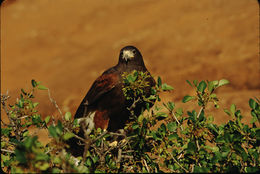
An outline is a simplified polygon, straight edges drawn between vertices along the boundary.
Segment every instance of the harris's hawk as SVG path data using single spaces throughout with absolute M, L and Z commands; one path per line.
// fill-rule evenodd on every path
M 84 133 L 90 134 L 94 127 L 97 128 L 105 129 L 108 131 L 116 131 L 120 129 L 124 128 L 125 124 L 130 116 L 130 112 L 128 108 L 132 105 L 126 98 L 122 90 L 123 86 L 123 79 L 122 77 L 123 73 L 130 73 L 135 70 L 137 71 L 146 72 L 149 76 L 150 74 L 145 65 L 142 56 L 140 52 L 136 47 L 132 46 L 126 46 L 120 50 L 119 59 L 118 64 L 111 68 L 103 72 L 103 74 L 96 79 L 92 85 L 90 89 L 82 101 L 75 114 L 74 119 L 83 118 L 85 123 L 80 125 L 85 127 L 83 128 L 81 126 L 81 136 L 84 137 L 83 129 L 87 130 Z M 148 96 L 151 94 L 151 87 L 155 86 L 155 80 L 150 76 L 146 80 L 149 85 L 145 90 L 145 95 Z M 145 107 L 145 101 L 137 102 L 137 106 L 134 108 L 134 112 L 137 116 L 141 113 L 141 109 Z M 76 156 L 80 154 L 77 153 L 72 153 Z M 69 146 L 73 146 L 71 142 Z M 75 147 L 69 147 L 73 149 Z M 83 152 L 79 153 L 82 154 Z

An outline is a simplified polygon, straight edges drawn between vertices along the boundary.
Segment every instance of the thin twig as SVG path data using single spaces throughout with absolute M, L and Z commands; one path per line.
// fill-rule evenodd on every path
M 12 125 L 14 125 L 14 123 L 10 115 L 9 110 L 8 110 L 6 105 L 5 102 L 5 101 L 9 99 L 10 97 L 8 94 L 8 89 L 6 93 L 7 94 L 1 94 L 1 103 L 4 110 L 8 117 L 8 118 Z
M 26 118 L 30 115 L 26 115 L 18 118 L 16 119 L 21 119 Z
M 194 164 L 192 164 L 191 167 L 191 173 L 195 172 L 194 171 Z
M 145 159 L 143 159 L 145 166 L 148 172 L 149 174 L 150 172 L 150 171 L 148 167 Z
M 196 144 L 199 152 L 200 148 L 199 143 L 198 144 L 198 139 L 196 139 Z
M 178 158 L 179 160 L 182 156 L 182 153 L 181 153 Z
M 74 137 L 84 142 L 86 141 L 81 137 L 75 134 L 74 133 Z M 65 128 L 66 131 L 71 132 L 68 128 Z
M 52 119 L 52 123 L 54 127 L 55 125 L 55 121 L 54 116 L 51 116 Z
M 49 150 L 44 153 L 47 154 L 53 150 L 55 148 L 50 148 Z
M 178 124 L 178 126 L 179 124 L 182 131 L 183 131 L 183 127 L 182 126 L 178 120 L 175 114 L 174 113 L 173 111 L 172 114 L 177 122 Z
M 135 151 L 133 150 L 128 150 L 126 151 L 121 152 L 123 153 L 131 153 Z
M 120 163 L 122 155 L 122 150 L 121 147 L 118 151 L 118 154 L 117 163 Z
M 48 89 L 48 95 L 51 102 L 52 103 L 53 103 L 55 107 L 58 111 L 60 115 L 62 118 L 63 120 L 64 118 L 61 110 L 57 104 L 57 103 L 51 96 L 49 88 Z
M 139 96 L 137 100 L 134 99 L 134 101 L 130 107 L 126 109 L 128 109 L 130 111 L 136 107 L 136 103 L 140 101 L 141 100 Z
M 197 116 L 198 119 L 203 109 L 203 107 L 201 107 L 199 112 Z
M 10 98 L 10 96 L 8 94 L 8 89 L 5 95 L 3 94 L 1 94 L 1 103 L 4 110 L 5 111 L 10 122 L 12 127 L 13 127 L 13 130 L 15 134 L 16 139 L 19 140 L 20 140 L 20 137 L 17 131 L 18 128 L 17 128 L 15 123 L 13 119 L 11 117 L 9 110 L 8 110 L 6 105 L 5 102 L 6 100 Z
M 96 141 L 100 139 L 106 134 L 107 134 L 107 131 L 106 130 L 94 140 L 90 143 L 92 144 L 96 142 Z
M 9 150 L 5 149 L 1 149 L 1 151 L 10 153 L 14 153 L 14 151 Z
M 188 173 L 189 171 L 184 168 L 173 156 L 171 153 L 169 153 L 172 158 L 184 171 Z
M 133 159 L 133 156 L 125 155 L 121 155 L 122 158 L 128 158 Z

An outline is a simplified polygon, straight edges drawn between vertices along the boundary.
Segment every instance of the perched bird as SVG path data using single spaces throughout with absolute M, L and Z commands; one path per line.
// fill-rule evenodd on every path
M 82 101 L 75 114 L 74 119 L 83 118 L 85 123 L 80 125 L 84 125 L 86 127 L 81 127 L 81 129 L 85 129 L 85 133 L 90 134 L 94 127 L 103 129 L 109 131 L 116 131 L 120 129 L 124 128 L 125 124 L 129 119 L 131 113 L 128 109 L 131 105 L 125 96 L 122 89 L 123 87 L 123 81 L 122 74 L 125 72 L 129 73 L 134 70 L 143 72 L 147 72 L 148 76 L 150 74 L 146 68 L 141 54 L 137 48 L 133 46 L 126 46 L 120 51 L 118 64 L 111 68 L 103 72 L 103 74 L 96 79 L 92 85 L 90 89 Z M 149 85 L 145 90 L 145 95 L 149 96 L 151 93 L 151 89 L 156 83 L 152 76 L 150 76 L 146 79 Z M 141 101 L 135 106 L 134 111 L 135 115 L 139 115 L 145 106 L 145 102 Z M 84 137 L 83 131 L 81 130 L 80 136 Z

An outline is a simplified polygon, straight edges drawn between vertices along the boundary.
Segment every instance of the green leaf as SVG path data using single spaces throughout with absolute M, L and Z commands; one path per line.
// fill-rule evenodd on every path
M 167 104 L 170 110 L 173 110 L 175 106 L 176 105 L 172 102 L 168 102 Z
M 252 115 L 252 118 L 250 122 L 251 124 L 255 123 L 258 119 L 255 115 Z
M 37 86 L 37 82 L 33 79 L 31 81 L 32 86 L 35 87 Z
M 161 87 L 162 86 L 162 82 L 160 77 L 158 77 L 157 81 L 158 87 Z
M 196 88 L 197 86 L 198 80 L 193 80 L 193 84 L 194 84 Z
M 41 161 L 39 160 L 45 161 L 49 160 L 49 156 L 48 155 L 44 153 L 39 153 L 41 154 L 37 154 L 35 158 L 36 161 Z
M 236 111 L 236 107 L 235 104 L 232 104 L 230 108 L 231 113 L 234 115 Z
M 52 173 L 61 173 L 61 170 L 58 168 L 53 168 L 52 171 Z
M 189 142 L 188 144 L 187 151 L 191 153 L 192 153 L 196 152 L 197 148 L 194 142 Z
M 22 87 L 21 91 L 24 95 L 28 95 L 27 94 Z
M 74 133 L 70 132 L 66 132 L 63 136 L 63 138 L 65 141 L 75 136 Z
M 23 137 L 25 137 L 29 135 L 29 131 L 27 131 L 23 133 Z
M 208 81 L 208 90 L 210 94 L 214 89 L 215 87 L 215 82 L 214 81 L 210 81 L 209 83 Z
M 187 95 L 185 96 L 184 97 L 182 101 L 184 103 L 185 103 L 195 98 L 196 97 L 192 96 Z
M 214 93 L 209 96 L 213 99 L 217 98 L 216 94 Z
M 27 137 L 24 142 L 24 145 L 27 150 L 31 149 L 33 145 L 33 143 L 34 145 L 38 137 L 36 136 L 32 137 Z
M 1 135 L 5 135 L 8 136 L 12 129 L 10 128 L 1 128 Z M 1 143 L 3 143 L 2 141 Z
M 23 108 L 24 104 L 24 101 L 23 100 L 19 100 L 18 105 L 19 108 Z
M 250 98 L 249 102 L 249 106 L 253 109 L 256 109 L 257 104 L 254 100 Z
M 47 90 L 48 88 L 42 85 L 38 85 L 38 89 L 41 90 Z
M 166 106 L 163 102 L 163 104 L 170 112 L 174 109 L 175 105 L 173 102 L 168 102 Z
M 224 109 L 224 112 L 230 116 L 231 116 L 231 115 L 228 109 Z
M 66 112 L 65 115 L 65 119 L 66 121 L 70 121 L 72 116 L 71 113 L 72 112 Z
M 15 150 L 15 154 L 16 158 L 20 163 L 24 164 L 28 163 L 27 162 L 25 151 L 21 150 L 17 148 Z
M 157 112 L 156 115 L 157 117 L 161 117 L 165 118 L 168 117 L 168 114 L 167 114 L 163 112 Z
M 218 87 L 228 84 L 229 84 L 229 81 L 225 79 L 221 79 L 220 81 L 219 79 Z
M 33 108 L 34 108 L 40 104 L 38 102 L 34 102 L 36 103 L 33 103 Z
M 161 87 L 163 91 L 169 91 L 174 89 L 172 86 L 168 85 L 166 83 L 162 84 L 162 87 Z
M 212 151 L 215 152 L 219 152 L 219 148 L 217 146 L 213 146 L 215 147 L 212 147 Z
M 135 82 L 135 80 L 136 80 L 138 76 L 134 76 L 131 74 L 130 73 L 127 77 L 128 82 L 133 83 L 131 82 Z
M 166 131 L 166 127 L 164 123 L 162 123 L 160 128 L 161 128 L 162 131 L 165 135 Z
M 209 123 L 212 123 L 214 121 L 214 117 L 211 115 L 207 117 L 209 118 L 208 119 Z
M 139 128 L 139 124 L 135 123 L 132 125 L 133 130 L 134 129 L 135 129 Z
M 203 93 L 207 86 L 206 82 L 205 81 L 201 81 L 197 87 L 197 90 L 202 93 Z
M 58 123 L 56 127 L 56 132 L 57 134 L 61 134 L 63 130 L 63 126 L 60 120 L 58 120 Z
M 141 123 L 142 123 L 142 122 L 144 118 L 143 114 L 141 114 L 138 118 L 138 122 Z
M 259 168 L 257 167 L 245 167 L 245 171 L 248 173 L 257 173 L 258 170 L 259 172 Z
M 52 137 L 57 138 L 58 136 L 57 132 L 56 131 L 56 126 L 55 128 L 52 124 L 51 126 L 49 126 L 48 130 L 50 134 Z
M 49 116 L 45 117 L 45 120 L 44 120 L 47 125 L 48 123 L 49 122 L 51 117 Z
M 212 131 L 216 134 L 218 134 L 218 130 L 217 129 L 214 125 L 215 124 L 208 124 L 208 127 L 212 133 Z M 219 139 L 218 138 L 218 140 L 219 140 Z M 216 139 L 216 141 L 217 141 L 217 140 Z
M 45 162 L 46 163 L 41 164 L 39 167 L 40 170 L 44 171 L 48 169 L 49 167 L 49 163 Z
M 171 140 L 179 138 L 178 137 L 178 135 L 176 134 L 171 134 L 168 136 L 168 140 Z
M 139 73 L 137 72 L 139 71 L 134 70 L 133 73 L 135 78 L 137 78 Z M 142 75 L 143 75 L 142 71 L 141 74 Z
M 87 166 L 91 166 L 92 164 L 92 159 L 89 157 L 88 157 L 85 163 Z
M 200 122 L 204 120 L 205 120 L 204 110 L 202 110 L 199 116 L 199 120 Z
M 208 173 L 210 170 L 206 167 L 202 167 L 195 165 L 194 169 L 194 173 Z
M 182 108 L 178 108 L 177 110 L 176 108 L 176 114 L 180 116 L 183 114 L 183 109 Z
M 177 126 L 176 122 L 171 122 L 167 124 L 167 127 L 170 132 L 172 132 L 176 131 L 177 127 Z
M 192 87 L 192 85 L 190 81 L 188 80 L 185 81 Z

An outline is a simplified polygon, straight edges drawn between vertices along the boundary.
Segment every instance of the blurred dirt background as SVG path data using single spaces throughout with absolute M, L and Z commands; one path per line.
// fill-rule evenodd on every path
M 141 51 L 148 69 L 155 77 L 160 76 L 162 80 L 175 88 L 174 92 L 162 96 L 165 101 L 170 100 L 176 102 L 176 107 L 184 107 L 188 109 L 193 109 L 196 103 L 183 105 L 181 101 L 184 95 L 195 93 L 185 81 L 189 80 L 219 80 L 223 78 L 228 79 L 231 83 L 227 86 L 217 91 L 220 101 L 220 106 L 218 110 L 210 106 L 207 112 L 215 117 L 215 122 L 220 123 L 231 119 L 222 111 L 234 102 L 249 122 L 250 114 L 248 103 L 249 98 L 260 97 L 259 48 L 259 8 L 257 0 L 217 0 L 213 1 L 205 0 L 196 1 L 186 0 L 166 0 L 162 1 L 154 0 L 57 0 L 5 0 L 1 7 L 1 93 L 5 93 L 8 89 L 11 96 L 10 103 L 14 102 L 20 92 L 20 88 L 31 89 L 31 78 L 40 81 L 44 85 L 50 88 L 52 96 L 57 102 L 63 112 L 69 111 L 74 114 L 79 104 L 89 89 L 94 80 L 106 69 L 116 64 L 118 60 L 119 50 L 126 45 L 134 45 Z M 46 91 L 37 91 L 36 98 L 40 103 L 39 108 L 43 116 L 52 115 L 58 116 L 56 109 L 50 102 Z M 3 111 L 1 117 L 5 117 Z

